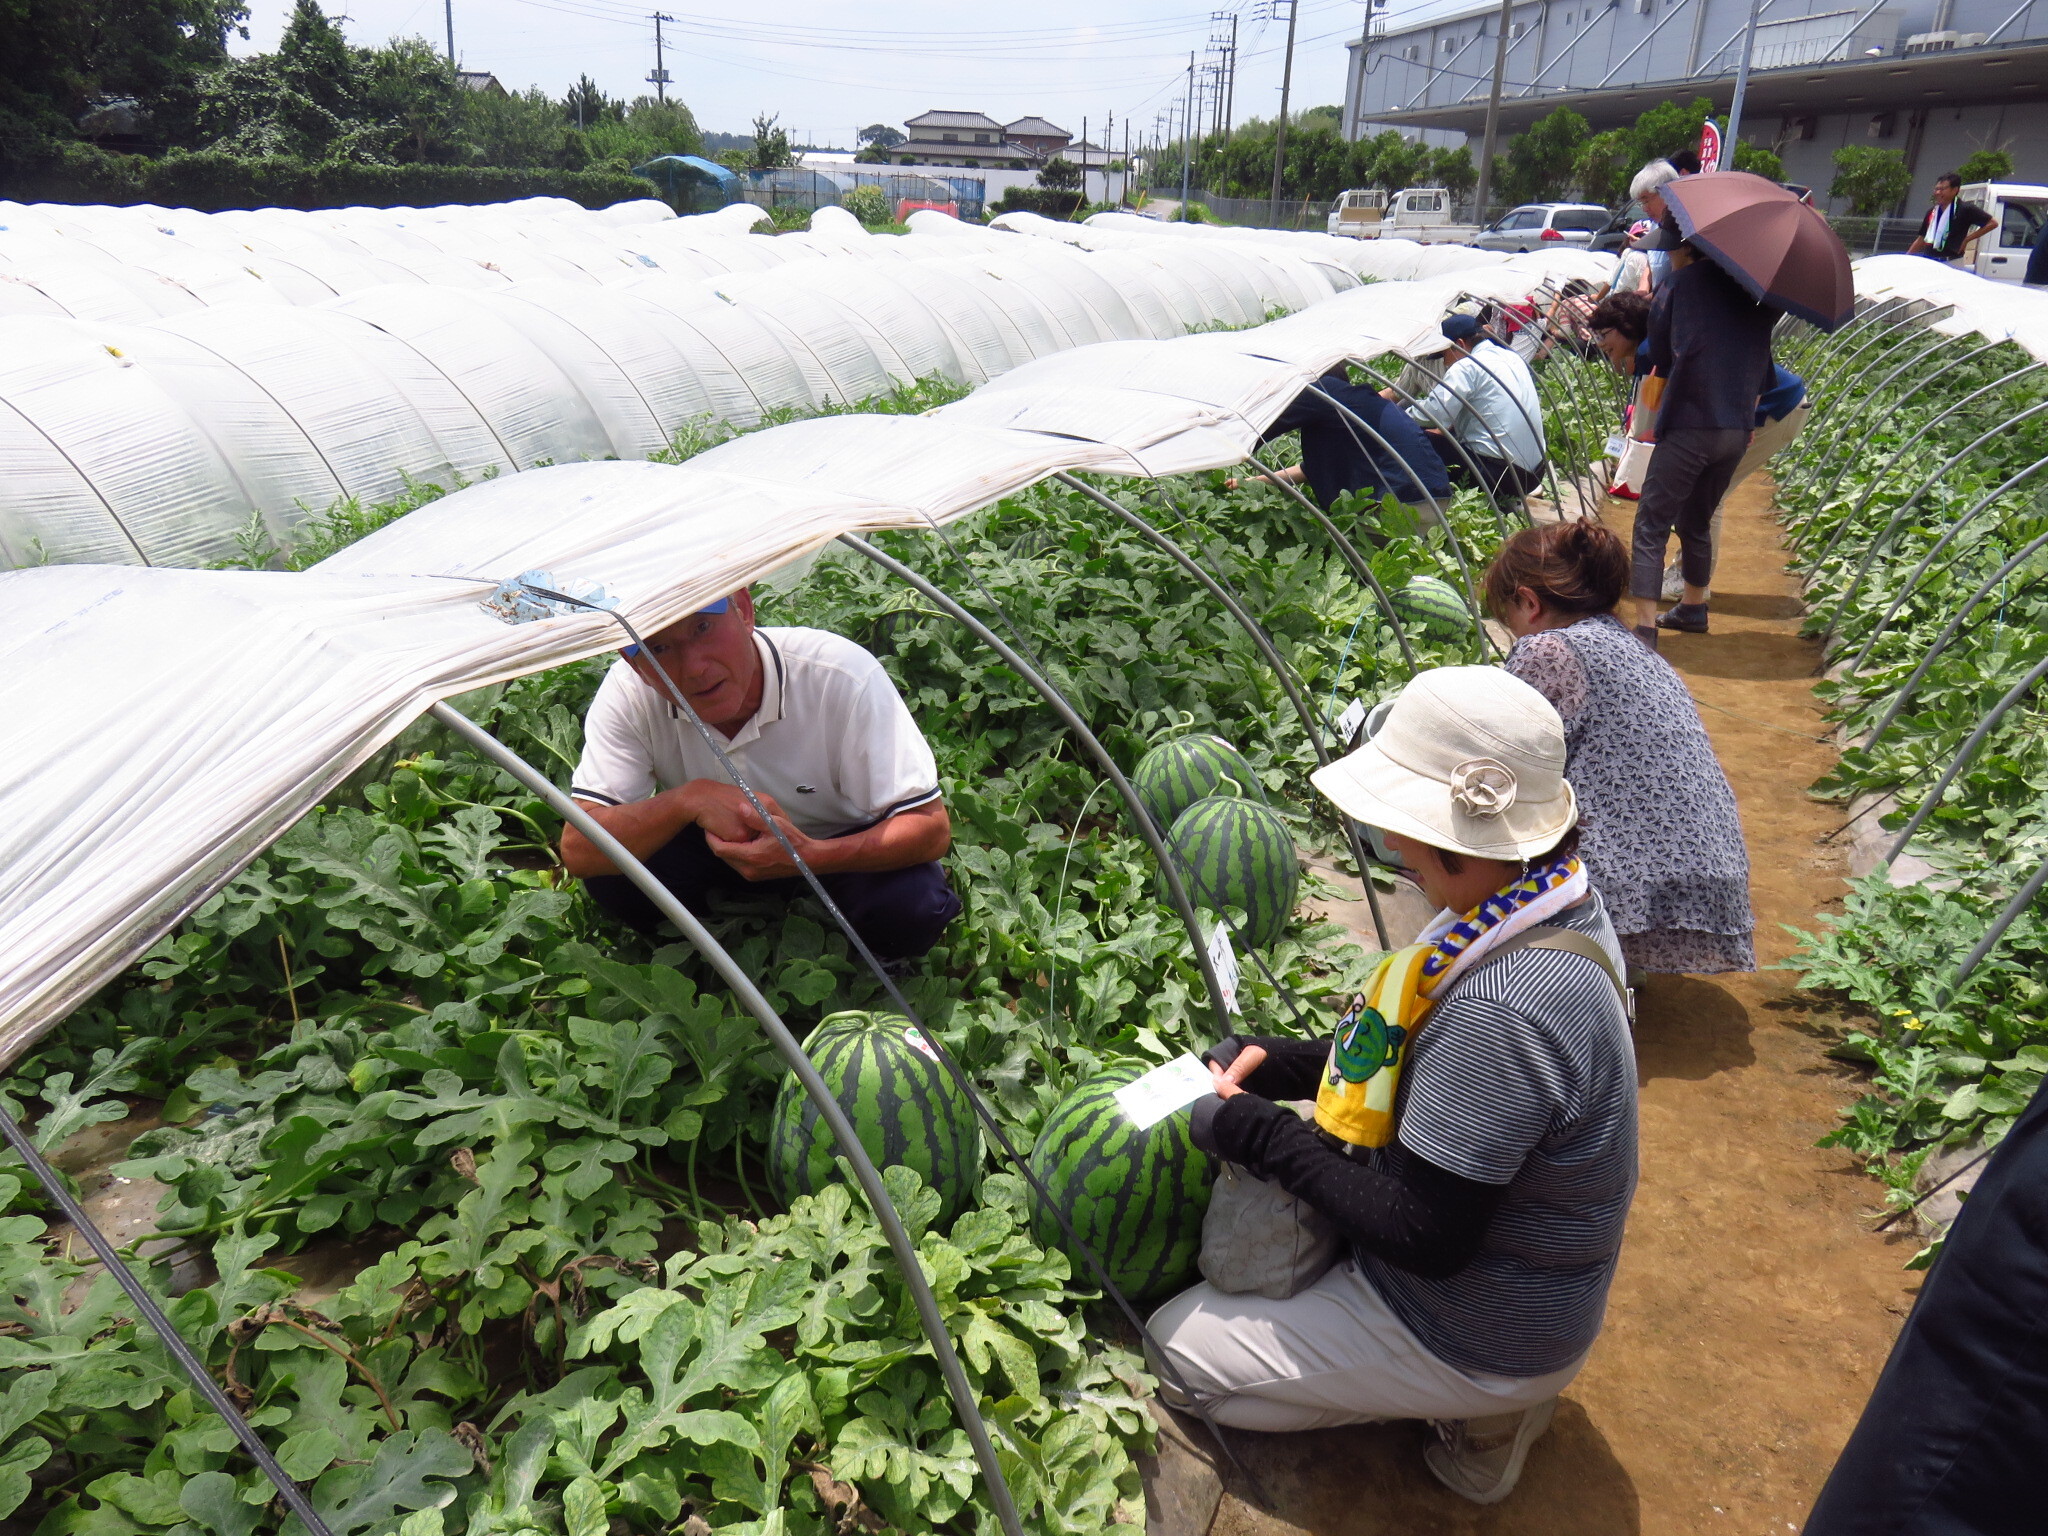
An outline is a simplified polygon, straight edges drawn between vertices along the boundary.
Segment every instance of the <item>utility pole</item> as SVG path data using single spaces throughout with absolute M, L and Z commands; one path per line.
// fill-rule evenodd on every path
M 1764 0 L 1753 0 L 1746 27 L 1744 42 L 1735 84 L 1727 130 L 1723 138 L 1720 157 L 1714 167 L 1702 167 L 1702 170 L 1734 169 L 1736 148 L 1745 101 L 1759 16 Z
M 456 67 L 456 57 L 453 32 L 452 0 L 444 0 L 444 16 L 446 25 L 447 53 L 448 60 L 452 69 Z
M 1514 0 L 1503 0 L 1496 24 L 1497 33 L 1495 54 L 1475 196 L 1475 219 L 1482 225 L 1485 221 L 1485 212 L 1491 193 L 1492 171 L 1497 141 L 1499 115 Z
M 1228 44 L 1223 133 L 1226 140 L 1232 131 L 1234 123 L 1234 90 L 1238 56 L 1237 32 L 1238 16 L 1233 12 L 1229 15 L 1230 35 Z
M 1298 0 L 1272 0 L 1272 5 L 1286 4 L 1288 11 L 1288 24 L 1285 48 L 1280 108 L 1276 125 L 1274 159 L 1270 199 L 1273 217 L 1277 219 L 1281 192 L 1292 67 L 1298 11 Z
M 675 22 L 675 17 L 656 12 L 651 17 L 655 24 L 656 67 L 646 80 L 656 86 L 658 100 L 665 104 L 667 85 L 670 81 L 670 76 L 663 63 L 663 43 L 662 24 Z
M 1130 130 L 1130 123 L 1127 115 L 1124 126 L 1124 172 L 1120 180 L 1120 206 L 1129 203 L 1129 184 L 1132 173 Z
M 1190 50 L 1187 74 L 1187 105 L 1182 117 L 1181 139 L 1184 159 L 1181 192 L 1181 221 L 1186 222 L 1186 207 L 1190 194 L 1192 159 L 1190 128 L 1192 123 L 1195 53 Z

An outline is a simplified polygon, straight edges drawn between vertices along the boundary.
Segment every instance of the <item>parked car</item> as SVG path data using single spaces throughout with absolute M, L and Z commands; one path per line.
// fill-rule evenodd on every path
M 1629 230 L 1638 222 L 1650 218 L 1640 202 L 1630 199 L 1622 211 L 1612 216 L 1595 234 L 1590 246 L 1592 251 L 1613 253 L 1621 251 L 1627 243 Z
M 1567 203 L 1524 204 L 1509 211 L 1494 223 L 1480 230 L 1470 243 L 1482 249 L 1519 253 L 1536 250 L 1546 243 L 1564 243 L 1590 249 L 1594 237 L 1608 225 L 1612 214 L 1605 206 Z
M 1329 234 L 1365 238 L 1376 237 L 1386 212 L 1386 194 L 1382 189 L 1347 189 L 1340 194 L 1328 217 L 1326 230 Z

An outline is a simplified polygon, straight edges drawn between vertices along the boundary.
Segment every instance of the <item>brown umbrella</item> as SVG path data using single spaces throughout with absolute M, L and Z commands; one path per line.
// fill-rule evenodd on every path
M 1757 298 L 1832 332 L 1853 314 L 1855 296 L 1848 252 L 1822 215 L 1785 187 L 1749 172 L 1723 171 L 1678 178 L 1659 189 L 1685 237 Z

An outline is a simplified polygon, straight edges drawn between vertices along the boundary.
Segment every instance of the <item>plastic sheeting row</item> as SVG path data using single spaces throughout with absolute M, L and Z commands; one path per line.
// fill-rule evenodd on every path
M 2048 288 L 2019 286 L 1998 282 L 1920 256 L 1869 257 L 1853 264 L 1857 299 L 1874 304 L 1896 299 L 1917 301 L 1934 308 L 1951 308 L 1952 313 L 1931 323 L 1936 331 L 1951 335 L 1979 334 L 1988 339 L 2007 339 L 2022 347 L 2037 360 L 2048 360 Z
M 0 573 L 0 720 L 5 722 L 0 839 L 11 878 L 0 898 L 0 1066 L 12 1059 L 225 882 L 436 699 L 605 651 L 621 641 L 611 620 L 582 611 L 509 626 L 480 604 L 497 582 L 537 568 L 578 589 L 600 584 L 642 630 L 660 627 L 715 596 L 802 559 L 846 531 L 925 527 L 962 516 L 1061 468 L 1142 473 L 1235 463 L 1306 382 L 1345 357 L 1366 358 L 1413 341 L 1466 284 L 1449 279 L 1373 285 L 1252 331 L 1094 346 L 1024 365 L 966 400 L 921 417 L 841 415 L 766 429 L 678 464 L 598 463 L 558 466 L 470 487 L 398 520 L 302 574 L 69 565 Z M 1492 297 L 1528 290 L 1530 274 L 1493 273 Z
M 753 425 L 768 415 L 854 402 L 934 374 L 973 386 L 1034 359 L 1107 340 L 1164 339 L 1206 326 L 1255 323 L 1274 310 L 1300 310 L 1355 280 L 1350 270 L 1255 241 L 1192 241 L 1112 230 L 1102 250 L 939 222 L 944 233 L 875 238 L 836 208 L 813 238 L 705 234 L 712 247 L 787 251 L 797 239 L 845 238 L 842 252 L 708 278 L 645 270 L 608 284 L 540 276 L 489 288 L 387 283 L 310 305 L 222 303 L 146 324 L 22 316 L 0 321 L 0 558 L 9 566 L 78 562 L 194 566 L 230 559 L 253 518 L 279 544 L 306 518 L 349 498 L 368 505 L 397 497 L 414 481 L 449 486 L 549 463 L 652 456 L 695 422 Z M 1526 289 L 1528 272 L 1601 261 L 1572 254 L 1511 259 L 1467 251 L 1466 278 L 1490 272 Z

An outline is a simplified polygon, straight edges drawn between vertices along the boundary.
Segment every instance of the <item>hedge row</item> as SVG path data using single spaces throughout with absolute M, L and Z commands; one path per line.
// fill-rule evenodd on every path
M 1084 194 L 1077 190 L 1070 191 L 1033 187 L 1012 187 L 1004 192 L 1000 200 L 987 210 L 992 215 L 1013 211 L 1030 211 L 1050 218 L 1069 219 L 1083 206 Z
M 143 203 L 210 211 L 272 206 L 305 209 L 357 206 L 421 206 L 487 203 L 540 195 L 564 197 L 594 209 L 656 194 L 651 182 L 624 173 L 413 164 L 309 163 L 285 157 L 243 158 L 216 152 L 172 153 L 160 158 L 111 154 L 90 146 L 48 143 L 23 154 L 0 156 L 0 196 L 18 201 L 121 205 Z

